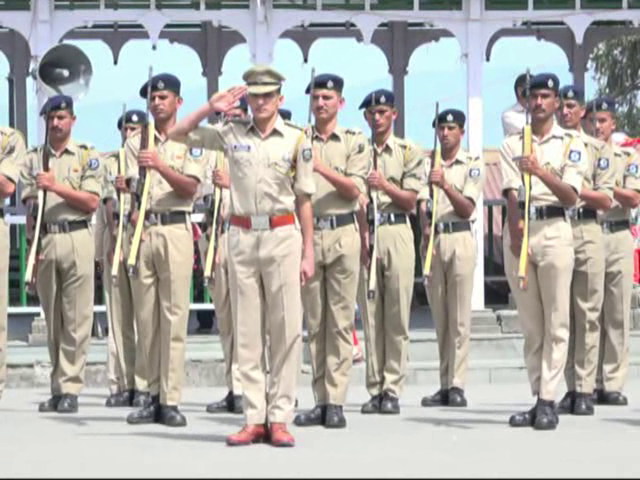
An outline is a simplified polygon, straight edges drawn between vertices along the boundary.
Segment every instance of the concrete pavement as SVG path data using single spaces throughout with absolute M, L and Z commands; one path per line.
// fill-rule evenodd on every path
M 129 426 L 123 420 L 130 409 L 108 409 L 103 406 L 106 394 L 105 389 L 87 389 L 80 398 L 80 412 L 74 415 L 38 414 L 37 403 L 47 398 L 47 389 L 8 389 L 0 402 L 0 477 L 145 477 L 149 478 L 186 477 L 457 477 L 636 477 L 640 475 L 640 463 L 636 462 L 640 429 L 640 381 L 632 380 L 626 391 L 630 399 L 629 407 L 597 407 L 595 417 L 562 417 L 557 431 L 547 432 L 510 428 L 507 423 L 511 413 L 530 407 L 531 401 L 526 383 L 478 384 L 468 388 L 469 407 L 465 409 L 438 408 L 428 409 L 419 406 L 421 396 L 433 392 L 420 386 L 408 386 L 401 402 L 401 416 L 362 416 L 358 406 L 368 398 L 362 386 L 351 388 L 346 409 L 348 424 L 347 430 L 330 431 L 320 427 L 303 429 L 291 427 L 299 445 L 292 449 L 278 449 L 265 445 L 230 448 L 224 444 L 225 436 L 238 430 L 243 422 L 242 417 L 229 414 L 211 415 L 204 411 L 206 403 L 225 394 L 221 388 L 191 388 L 185 390 L 182 408 L 188 419 L 187 428 L 173 429 L 157 425 Z M 298 391 L 301 408 L 311 407 L 312 399 L 310 388 L 301 387 Z

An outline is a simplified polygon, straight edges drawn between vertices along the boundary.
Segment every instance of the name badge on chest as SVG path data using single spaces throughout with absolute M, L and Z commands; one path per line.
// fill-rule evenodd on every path
M 248 152 L 246 153 L 251 152 L 252 149 L 250 144 L 232 144 L 231 146 L 232 152 L 237 153 Z

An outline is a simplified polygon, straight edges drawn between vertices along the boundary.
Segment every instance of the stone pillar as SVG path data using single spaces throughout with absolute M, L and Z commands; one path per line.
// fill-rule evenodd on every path
M 408 62 L 406 45 L 408 38 L 408 26 L 407 22 L 390 22 L 391 50 L 391 63 L 389 72 L 392 74 L 393 90 L 395 97 L 395 105 L 398 111 L 398 115 L 394 124 L 394 135 L 404 138 L 405 130 L 405 77 L 407 73 Z
M 466 34 L 467 82 L 468 109 L 467 124 L 467 133 L 470 153 L 481 156 L 483 155 L 483 111 L 482 88 L 482 77 L 484 54 L 484 42 L 478 40 L 483 38 L 483 29 L 480 19 L 467 22 Z M 483 310 L 485 306 L 484 297 L 484 218 L 483 195 L 481 195 L 477 203 L 476 211 L 477 219 L 475 223 L 475 234 L 477 246 L 477 260 L 474 275 L 472 302 L 472 310 Z
M 587 60 L 585 57 L 585 51 L 584 46 L 574 43 L 572 54 L 572 61 L 570 65 L 573 76 L 573 80 L 574 86 L 578 87 L 584 90 L 585 84 L 585 77 Z M 594 96 L 595 92 L 589 92 L 590 97 Z
M 219 27 L 214 27 L 209 21 L 205 25 L 205 59 L 204 72 L 207 82 L 207 99 L 219 90 L 219 77 L 221 73 L 222 60 L 221 51 L 221 40 L 222 34 Z M 213 115 L 209 117 L 209 123 L 214 123 L 217 118 Z

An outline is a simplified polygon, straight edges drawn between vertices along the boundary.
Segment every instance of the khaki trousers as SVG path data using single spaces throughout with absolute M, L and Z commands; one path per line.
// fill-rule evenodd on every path
M 627 378 L 629 362 L 629 347 L 630 325 L 631 298 L 633 279 L 633 255 L 634 249 L 633 238 L 629 230 L 624 230 L 616 233 L 604 233 L 605 253 L 605 260 L 604 296 L 601 320 L 601 331 L 597 379 L 596 383 L 597 387 L 605 390 L 618 392 L 622 391 Z
M 4 218 L 0 218 L 0 311 L 0 399 L 2 396 L 6 382 L 7 370 L 7 355 L 8 333 L 8 283 L 10 254 L 9 227 L 5 222 Z
M 592 393 L 595 386 L 596 373 L 600 335 L 600 313 L 603 301 L 605 264 L 604 251 L 604 239 L 601 226 L 594 220 L 574 220 L 572 226 L 574 243 L 575 261 L 571 286 L 570 332 L 567 359 L 564 373 L 568 391 L 576 391 L 580 393 Z
M 37 291 L 45 316 L 47 327 L 49 355 L 52 367 L 51 378 L 51 394 L 79 394 L 83 387 L 85 369 L 93 322 L 94 276 L 94 240 L 92 230 L 88 228 L 69 233 L 49 234 L 41 236 L 41 258 L 38 263 L 37 280 Z
M 366 351 L 366 387 L 371 396 L 387 392 L 397 397 L 401 395 L 405 379 L 408 356 L 410 308 L 413 290 L 415 262 L 415 250 L 412 229 L 408 224 L 379 225 L 378 232 L 377 288 L 374 299 L 368 299 L 366 313 L 363 317 Z M 366 296 L 368 274 L 364 274 L 361 279 Z
M 216 248 L 219 262 L 214 266 L 214 281 L 207 286 L 214 305 L 216 319 L 223 351 L 225 367 L 225 377 L 227 389 L 235 395 L 242 395 L 242 388 L 238 369 L 232 312 L 229 285 L 229 268 L 227 246 L 227 233 L 222 233 L 218 238 Z M 199 240 L 201 263 L 204 267 L 209 242 L 204 233 Z
M 283 423 L 290 422 L 293 415 L 297 380 L 301 359 L 302 312 L 300 280 L 300 267 L 302 247 L 301 235 L 297 226 L 291 225 L 264 231 L 256 232 L 231 226 L 227 238 L 228 245 L 231 301 L 237 346 L 237 356 L 246 422 L 250 425 L 268 422 Z M 266 360 L 270 368 L 267 385 Z M 265 340 L 268 334 L 269 338 L 268 347 Z
M 464 389 L 469 355 L 471 320 L 471 307 L 473 284 L 473 278 L 476 260 L 476 242 L 471 232 L 456 232 L 458 233 L 437 234 L 435 239 L 431 273 L 426 290 L 434 321 L 438 343 L 440 364 L 440 385 L 443 390 L 453 387 Z
M 126 264 L 130 243 L 130 237 L 127 230 L 123 231 L 122 258 L 118 271 L 118 275 L 114 282 L 111 276 L 111 266 L 108 256 L 111 241 L 109 233 L 105 234 L 105 256 L 104 260 L 105 270 L 103 275 L 109 324 L 108 372 L 113 371 L 115 380 L 110 386 L 111 393 L 134 389 L 143 392 L 148 391 L 142 341 L 136 334 L 137 328 L 135 318 L 130 280 L 126 272 Z
M 360 262 L 360 239 L 356 223 L 332 230 L 314 231 L 315 275 L 302 290 L 303 305 L 306 316 L 312 371 L 312 387 L 317 405 L 344 405 L 346 398 L 353 354 L 353 325 L 355 314 L 355 305 L 358 286 Z
M 185 345 L 190 303 L 189 293 L 193 271 L 194 240 L 190 221 L 188 216 L 184 223 L 169 225 L 157 225 L 146 228 L 139 251 L 138 272 L 131 280 L 135 312 L 139 334 L 144 346 L 144 362 L 147 372 L 146 376 L 149 393 L 153 396 L 158 395 L 161 405 L 176 406 L 180 403 L 185 369 Z
M 530 230 L 529 241 L 530 254 L 527 268 L 528 284 L 525 290 L 520 289 L 518 283 L 518 258 L 511 253 L 508 223 L 503 230 L 503 245 L 505 261 L 505 270 L 510 288 L 515 298 L 524 338 L 524 353 L 532 394 L 539 396 L 543 400 L 554 401 L 558 384 L 562 376 L 567 357 L 569 330 L 570 290 L 574 263 L 574 251 L 571 225 L 563 218 L 553 218 L 547 220 L 531 221 L 529 225 Z

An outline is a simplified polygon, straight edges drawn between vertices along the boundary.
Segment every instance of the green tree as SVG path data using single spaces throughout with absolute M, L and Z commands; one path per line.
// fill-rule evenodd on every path
M 617 123 L 619 131 L 624 131 L 631 136 L 636 137 L 640 136 L 640 108 L 637 103 L 640 91 L 640 35 L 630 35 L 610 39 L 603 42 L 595 49 L 590 59 L 591 65 L 598 88 L 598 95 L 606 95 L 615 99 L 617 103 L 618 115 Z

